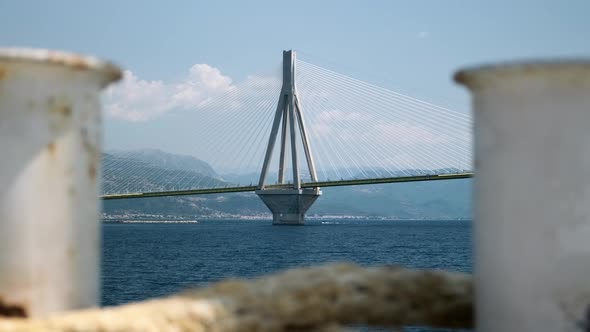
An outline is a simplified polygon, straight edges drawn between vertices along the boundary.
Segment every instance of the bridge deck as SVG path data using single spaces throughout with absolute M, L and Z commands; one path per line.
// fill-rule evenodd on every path
M 359 179 L 313 182 L 305 182 L 300 185 L 304 188 L 319 187 L 329 187 L 373 184 L 392 183 L 428 181 L 445 180 L 471 178 L 474 173 L 468 172 L 463 173 L 443 174 L 400 177 L 379 178 Z M 194 195 L 207 194 L 216 194 L 240 192 L 246 192 L 255 191 L 258 187 L 250 185 L 250 186 L 223 187 L 185 190 L 138 193 L 106 194 L 100 197 L 104 200 L 135 198 L 159 197 L 172 196 Z M 269 185 L 264 188 L 283 188 L 290 187 L 289 185 Z

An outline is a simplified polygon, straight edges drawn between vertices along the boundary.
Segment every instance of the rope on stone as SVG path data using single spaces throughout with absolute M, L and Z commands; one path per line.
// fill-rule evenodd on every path
M 441 271 L 422 271 L 389 266 L 365 268 L 350 264 L 333 264 L 324 266 L 289 270 L 278 274 L 247 281 L 231 280 L 218 283 L 206 288 L 192 290 L 169 297 L 108 308 L 77 311 L 39 319 L 0 319 L 0 331 L 94 331 L 98 332 L 131 331 L 170 331 L 235 332 L 321 331 L 328 332 L 343 331 L 342 326 L 361 324 L 392 327 L 413 326 L 424 326 L 454 328 L 470 328 L 473 324 L 473 293 L 471 277 L 465 274 Z

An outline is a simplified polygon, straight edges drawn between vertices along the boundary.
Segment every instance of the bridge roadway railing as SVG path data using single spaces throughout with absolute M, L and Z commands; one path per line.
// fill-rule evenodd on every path
M 324 187 L 346 186 L 361 185 L 412 182 L 445 180 L 471 178 L 474 174 L 471 172 L 458 173 L 397 177 L 373 178 L 328 181 L 310 182 L 302 182 L 301 188 Z M 150 192 L 140 193 L 142 192 L 130 193 L 107 194 L 100 196 L 104 200 L 156 197 L 192 195 L 209 194 L 218 194 L 240 192 L 248 192 L 255 191 L 258 187 L 250 185 L 248 186 L 243 186 L 211 188 Z M 286 188 L 290 185 L 268 185 L 267 188 Z

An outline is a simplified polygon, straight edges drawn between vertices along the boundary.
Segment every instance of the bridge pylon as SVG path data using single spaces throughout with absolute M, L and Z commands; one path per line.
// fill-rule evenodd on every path
M 301 179 L 299 170 L 297 149 L 298 143 L 297 139 L 300 137 L 306 159 L 309 172 L 312 182 L 317 182 L 317 175 L 309 141 L 305 126 L 300 100 L 297 91 L 295 81 L 295 65 L 296 55 L 293 50 L 283 51 L 283 72 L 282 87 L 267 148 L 258 186 L 256 193 L 273 213 L 273 225 L 303 225 L 305 220 L 305 213 L 322 193 L 319 187 L 307 188 L 301 188 Z M 281 127 L 280 153 L 278 175 L 278 184 L 286 185 L 284 187 L 264 188 L 275 145 L 278 137 L 279 129 Z M 288 185 L 285 181 L 285 166 L 287 158 L 287 137 L 290 137 L 290 148 L 292 167 L 292 185 Z

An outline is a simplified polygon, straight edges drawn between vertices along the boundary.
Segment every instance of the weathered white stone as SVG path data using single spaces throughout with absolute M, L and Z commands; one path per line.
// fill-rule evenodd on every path
M 14 49 L 0 49 L 0 316 L 36 316 L 70 309 L 97 306 L 99 299 L 99 247 L 100 231 L 98 219 L 98 188 L 101 146 L 99 92 L 104 86 L 120 77 L 120 71 L 112 65 L 92 58 L 46 50 Z
M 590 325 L 590 175 L 590 62 L 572 61 L 566 62 L 525 63 L 486 67 L 459 72 L 455 78 L 472 90 L 475 126 L 475 236 L 477 303 L 477 329 L 482 332 L 501 331 L 589 331 Z

